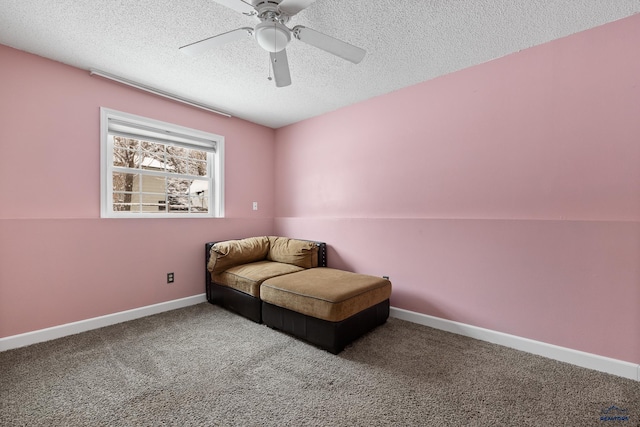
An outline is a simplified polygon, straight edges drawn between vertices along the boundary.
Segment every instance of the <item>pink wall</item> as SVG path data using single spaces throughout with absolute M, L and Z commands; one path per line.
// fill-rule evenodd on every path
M 99 78 L 90 76 L 87 72 L 0 45 L 0 238 L 0 338 L 12 335 L 152 304 L 204 293 L 204 242 L 211 240 L 272 233 L 274 210 L 274 156 L 275 132 L 271 129 L 233 118 L 229 119 L 170 101 Z M 99 110 L 101 106 L 225 135 L 226 151 L 226 219 L 100 219 Z M 166 285 L 166 272 L 175 271 L 176 283 Z M 259 201 L 260 211 L 251 211 L 251 201 Z
M 636 363 L 640 361 L 640 55 L 640 14 L 628 18 L 389 94 L 278 130 L 276 134 L 276 233 L 327 241 L 331 245 L 329 265 L 377 275 L 389 275 L 394 285 L 393 306 Z
M 331 266 L 392 277 L 394 306 L 632 362 L 640 362 L 640 119 L 640 14 L 629 18 L 275 131 L 240 120 L 220 117 L 93 77 L 84 71 L 0 46 L 0 338 L 16 334 L 203 293 L 203 243 L 208 240 L 272 233 L 329 241 Z M 111 220 L 99 219 L 99 110 L 102 106 L 217 133 L 226 136 L 226 219 Z M 164 284 L 167 271 L 176 272 L 176 284 Z M 253 200 L 260 202 L 260 212 L 250 210 Z

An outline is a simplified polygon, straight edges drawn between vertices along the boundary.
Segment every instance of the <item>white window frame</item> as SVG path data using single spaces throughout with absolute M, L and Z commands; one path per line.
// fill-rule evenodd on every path
M 139 116 L 106 108 L 101 106 L 100 111 L 101 170 L 101 218 L 224 218 L 224 140 L 223 136 Z M 183 213 L 179 212 L 173 213 L 157 213 L 118 211 L 113 211 L 113 138 L 109 138 L 109 119 L 168 132 L 196 138 L 200 140 L 204 139 L 214 141 L 216 146 L 215 153 L 210 151 L 207 155 L 209 185 L 210 191 L 209 212 L 195 213 Z M 140 140 L 145 140 L 144 136 L 140 135 Z

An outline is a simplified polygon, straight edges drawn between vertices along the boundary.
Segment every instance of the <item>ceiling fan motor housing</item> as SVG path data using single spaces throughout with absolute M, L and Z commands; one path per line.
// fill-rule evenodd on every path
M 285 25 L 275 20 L 268 20 L 260 23 L 255 27 L 254 36 L 260 46 L 265 50 L 269 52 L 279 52 L 286 48 L 291 39 L 291 32 Z
M 255 7 L 259 18 L 261 22 L 255 27 L 254 36 L 260 46 L 265 50 L 272 53 L 279 52 L 286 48 L 291 39 L 291 31 L 285 25 L 289 18 L 288 16 L 280 11 L 277 2 L 270 0 L 265 0 L 257 3 Z

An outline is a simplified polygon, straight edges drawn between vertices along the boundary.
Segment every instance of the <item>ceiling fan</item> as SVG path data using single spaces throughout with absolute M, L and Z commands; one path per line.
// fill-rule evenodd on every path
M 364 58 L 366 51 L 350 44 L 301 25 L 296 26 L 290 29 L 286 25 L 291 18 L 312 4 L 316 0 L 252 0 L 253 4 L 248 1 L 240 0 L 213 0 L 218 3 L 243 14 L 256 17 L 261 21 L 254 28 L 244 27 L 201 40 L 178 48 L 187 54 L 195 55 L 224 44 L 242 39 L 248 36 L 254 37 L 260 46 L 270 54 L 270 61 L 273 69 L 276 86 L 283 87 L 291 84 L 290 72 L 285 48 L 293 37 L 303 42 L 318 48 L 356 64 Z

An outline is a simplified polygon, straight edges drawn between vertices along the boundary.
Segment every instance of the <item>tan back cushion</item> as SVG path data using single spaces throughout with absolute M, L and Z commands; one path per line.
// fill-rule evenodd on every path
M 281 237 L 269 236 L 268 238 L 270 245 L 267 256 L 267 260 L 295 265 L 304 268 L 313 268 L 318 266 L 318 248 L 314 242 L 300 240 Z
M 210 253 L 210 259 L 207 266 L 208 270 L 214 274 L 218 274 L 233 266 L 259 261 L 265 259 L 269 250 L 269 241 L 267 237 L 252 237 L 247 239 L 225 241 L 214 244 Z

